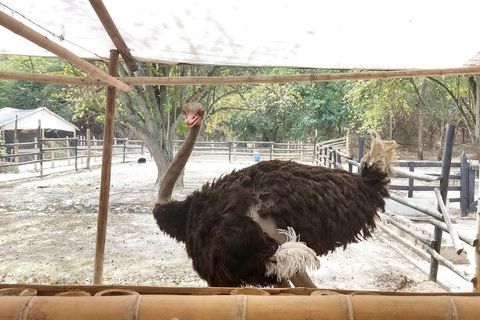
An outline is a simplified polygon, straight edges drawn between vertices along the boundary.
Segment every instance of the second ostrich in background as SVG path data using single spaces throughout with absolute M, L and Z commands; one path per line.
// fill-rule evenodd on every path
M 378 210 L 384 210 L 388 189 L 391 160 L 395 152 L 396 142 L 373 139 L 370 153 L 363 159 L 360 174 L 353 174 L 343 170 L 304 165 L 291 161 L 264 161 L 221 177 L 189 195 L 184 201 L 171 200 L 171 196 L 176 180 L 186 163 L 195 143 L 204 115 L 204 109 L 200 103 L 186 103 L 183 108 L 186 124 L 189 129 L 187 137 L 165 175 L 153 213 L 160 229 L 177 240 L 185 243 L 187 252 L 197 273 L 211 286 L 257 286 L 288 285 L 288 279 L 296 286 L 314 286 L 306 272 L 307 268 L 319 268 L 317 257 L 354 242 L 371 236 Z

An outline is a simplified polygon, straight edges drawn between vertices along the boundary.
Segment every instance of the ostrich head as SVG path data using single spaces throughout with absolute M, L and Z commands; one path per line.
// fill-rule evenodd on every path
M 201 103 L 195 102 L 190 102 L 192 103 L 187 103 L 183 105 L 182 110 L 186 127 L 190 129 L 191 128 L 195 126 L 200 126 L 203 120 L 205 110 Z

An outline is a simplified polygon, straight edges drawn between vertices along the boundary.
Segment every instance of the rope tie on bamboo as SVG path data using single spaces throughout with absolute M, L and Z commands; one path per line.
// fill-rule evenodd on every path
M 353 304 L 350 295 L 343 295 L 344 303 L 346 307 L 346 314 L 348 315 L 348 319 L 350 320 L 354 320 L 355 317 L 354 316 Z
M 37 297 L 36 296 L 32 296 L 27 302 L 25 305 L 25 306 L 20 315 L 19 320 L 27 320 L 28 315 L 30 310 L 32 307 L 34 303 L 34 301 Z
M 451 319 L 460 319 L 459 314 L 457 309 L 456 304 L 452 297 L 450 296 L 448 297 L 444 297 L 447 301 L 445 304 L 448 306 L 451 312 Z

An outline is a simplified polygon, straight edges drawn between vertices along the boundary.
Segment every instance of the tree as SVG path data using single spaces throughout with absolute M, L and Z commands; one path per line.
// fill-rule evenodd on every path
M 184 134 L 187 130 L 180 121 L 182 117 L 181 107 L 186 100 L 194 97 L 202 102 L 206 109 L 208 114 L 219 100 L 227 96 L 228 92 L 216 86 L 169 86 L 133 86 L 131 94 L 120 93 L 121 98 L 117 105 L 117 120 L 144 142 L 157 166 L 157 183 L 161 180 L 173 157 L 172 142 L 176 134 Z M 176 66 L 144 63 L 142 67 L 144 73 L 150 76 L 209 76 L 222 72 L 222 68 L 215 67 L 180 65 Z M 120 74 L 133 76 L 124 66 L 120 64 Z
M 442 77 L 429 77 L 430 80 L 443 89 L 446 97 L 458 111 L 464 125 L 468 131 L 473 148 L 473 149 L 479 159 L 480 157 L 480 88 L 478 77 L 472 76 L 446 76 Z

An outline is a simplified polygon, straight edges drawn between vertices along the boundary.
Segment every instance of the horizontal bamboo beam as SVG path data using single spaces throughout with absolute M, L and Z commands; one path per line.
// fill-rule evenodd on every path
M 317 82 L 348 81 L 386 79 L 435 76 L 480 74 L 480 66 L 468 67 L 444 69 L 401 70 L 397 71 L 382 71 L 341 73 L 294 75 L 256 76 L 203 77 L 128 77 L 116 78 L 121 81 L 125 84 L 132 85 L 220 85 L 247 84 L 277 83 L 300 82 Z M 68 76 L 64 76 L 42 75 L 31 73 L 10 72 L 0 71 L 0 79 L 31 81 L 68 84 L 73 85 L 110 85 L 101 80 Z
M 96 297 L 80 296 L 62 297 L 36 296 L 10 296 L 0 297 L 0 319 L 44 319 L 55 320 L 65 319 L 76 320 L 87 319 L 91 320 L 138 319 L 207 319 L 211 320 L 222 319 L 261 319 L 265 320 L 302 319 L 448 319 L 477 319 L 479 295 L 456 295 L 452 293 L 446 293 L 442 296 L 417 295 L 411 296 L 363 294 L 353 295 L 343 295 L 325 290 L 319 290 L 318 294 L 307 296 L 281 296 L 237 294 L 233 295 L 201 296 L 189 295 L 185 296 L 153 295 L 125 295 Z
M 138 65 L 135 59 L 132 55 L 130 51 L 111 17 L 102 0 L 90 0 L 91 5 L 95 11 L 97 15 L 111 39 L 114 44 L 122 57 L 124 61 L 127 65 L 130 71 L 134 71 L 138 69 Z
M 296 82 L 326 82 L 339 81 L 387 79 L 417 77 L 453 75 L 480 74 L 480 65 L 473 67 L 468 67 L 445 69 L 402 70 L 394 71 L 382 71 L 360 72 L 318 74 L 294 75 L 255 76 L 204 77 L 125 77 L 121 79 L 131 85 L 222 85 L 245 84 L 279 83 Z
M 0 79 L 9 80 L 28 81 L 37 82 L 52 83 L 69 85 L 90 86 L 95 86 L 97 85 L 102 86 L 109 85 L 98 78 L 94 77 L 81 77 L 71 76 L 51 75 L 35 73 L 14 72 L 6 71 L 0 71 Z
M 39 33 L 1 11 L 0 12 L 0 25 L 19 35 L 28 40 L 62 58 L 72 63 L 77 67 L 98 78 L 104 81 L 106 85 L 111 85 L 126 92 L 131 92 L 131 87 L 116 78 L 109 75 L 63 47 L 55 43 Z

